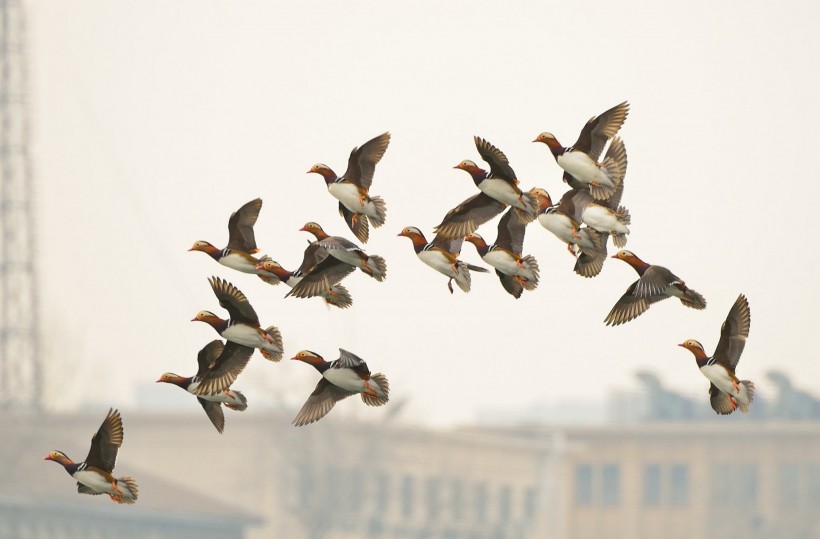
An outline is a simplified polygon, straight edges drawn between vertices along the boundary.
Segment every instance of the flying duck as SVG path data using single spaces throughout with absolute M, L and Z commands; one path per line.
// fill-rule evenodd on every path
M 171 383 L 178 386 L 195 396 L 218 432 L 222 434 L 224 427 L 224 415 L 221 404 L 233 410 L 244 411 L 247 407 L 247 400 L 241 392 L 229 388 L 247 364 L 254 349 L 228 341 L 226 346 L 221 340 L 214 340 L 206 345 L 198 354 L 198 371 L 194 377 L 184 377 L 168 372 L 164 373 L 157 382 Z
M 294 271 L 289 271 L 283 268 L 280 264 L 264 255 L 260 260 L 260 268 L 276 274 L 278 278 L 290 287 L 293 288 L 303 281 L 306 275 L 301 267 Z M 339 284 L 330 284 L 317 295 L 323 298 L 326 304 L 343 309 L 350 307 L 353 301 L 347 289 Z M 356 270 L 352 267 L 326 254 L 324 260 L 336 266 L 338 270 L 346 275 Z M 322 270 L 315 270 L 317 264 L 312 256 L 308 256 L 308 272 L 314 270 L 312 277 L 318 282 L 322 281 L 320 275 Z M 318 248 L 328 253 L 314 242 L 307 248 L 315 253 Z
M 721 328 L 721 335 L 714 353 L 711 357 L 707 356 L 701 343 L 692 339 L 678 345 L 689 350 L 694 354 L 698 368 L 705 377 L 711 382 L 709 392 L 711 405 L 717 414 L 727 415 L 739 408 L 741 412 L 747 413 L 754 397 L 755 386 L 750 380 L 738 380 L 735 371 L 749 334 L 750 324 L 750 310 L 747 298 L 741 293 L 731 308 Z
M 473 244 L 484 261 L 494 267 L 502 285 L 507 292 L 517 299 L 521 296 L 524 289 L 533 290 L 537 287 L 539 278 L 539 270 L 537 260 L 531 255 L 522 256 L 523 244 L 526 225 L 515 208 L 510 208 L 499 221 L 497 238 L 494 244 L 488 245 L 482 237 L 475 233 L 470 234 L 463 239 Z
M 700 310 L 706 308 L 706 301 L 702 295 L 686 286 L 685 282 L 665 267 L 648 264 L 628 250 L 621 250 L 611 257 L 622 260 L 632 266 L 639 275 L 639 279 L 632 284 L 614 306 L 605 319 L 606 324 L 615 326 L 629 321 L 637 317 L 647 310 L 652 304 L 670 297 L 678 297 L 682 304 L 688 307 Z
M 219 301 L 220 306 L 228 311 L 230 318 L 225 321 L 209 311 L 199 311 L 192 321 L 204 321 L 212 326 L 223 338 L 234 343 L 253 348 L 259 348 L 262 355 L 270 361 L 278 362 L 282 357 L 283 348 L 281 334 L 275 326 L 270 326 L 263 330 L 260 326 L 257 314 L 243 293 L 230 283 L 218 277 L 210 277 L 209 282 L 213 291 Z
M 474 141 L 477 149 L 483 160 L 490 165 L 489 173 L 470 160 L 464 160 L 454 167 L 468 172 L 481 193 L 466 200 L 448 212 L 440 224 L 435 227 L 434 231 L 446 239 L 460 239 L 473 232 L 482 224 L 488 221 L 500 213 L 508 206 L 516 208 L 523 222 L 528 223 L 535 218 L 538 205 L 535 196 L 530 193 L 522 192 L 518 186 L 519 182 L 505 154 L 499 149 L 480 137 L 475 136 Z
M 589 278 L 599 275 L 607 255 L 606 241 L 609 237 L 588 226 L 582 226 L 576 219 L 572 211 L 568 212 L 561 203 L 554 204 L 546 190 L 539 188 L 535 188 L 530 191 L 537 196 L 539 203 L 538 222 L 567 245 L 567 249 L 576 261 L 574 271 L 581 276 Z
M 222 265 L 244 273 L 255 274 L 261 279 L 269 284 L 276 285 L 280 282 L 276 275 L 258 269 L 258 260 L 252 255 L 260 251 L 256 246 L 253 228 L 257 220 L 262 204 L 262 200 L 258 198 L 245 204 L 235 212 L 231 214 L 228 225 L 229 235 L 228 245 L 223 249 L 219 249 L 207 241 L 196 241 L 188 251 L 200 251 L 206 253 Z
M 572 188 L 589 188 L 594 198 L 601 199 L 609 197 L 612 191 L 623 179 L 626 172 L 627 158 L 623 143 L 612 142 L 603 163 L 597 162 L 607 142 L 616 135 L 623 124 L 629 112 L 629 103 L 623 102 L 598 116 L 594 116 L 586 123 L 574 145 L 570 147 L 563 147 L 552 133 L 542 132 L 533 142 L 542 142 L 548 146 L 558 165 L 565 171 L 564 179 Z
M 294 426 L 303 426 L 317 421 L 323 417 L 334 407 L 335 403 L 349 396 L 360 393 L 362 401 L 369 406 L 382 406 L 389 401 L 389 384 L 386 376 L 380 373 L 371 374 L 364 360 L 340 347 L 340 358 L 330 362 L 324 360 L 322 356 L 307 350 L 300 351 L 291 359 L 301 361 L 314 366 L 323 376 L 316 387 L 293 420 Z
M 380 161 L 390 143 L 390 132 L 385 132 L 351 151 L 348 162 L 348 168 L 340 178 L 327 165 L 320 163 L 313 165 L 307 173 L 316 173 L 323 176 L 330 194 L 339 201 L 339 211 L 352 232 L 359 241 L 367 243 L 369 234 L 368 217 L 376 229 L 385 223 L 386 205 L 382 198 L 378 196 L 371 197 L 368 192 L 371 184 L 376 164 Z
M 458 259 L 464 239 L 447 239 L 438 233 L 432 242 L 428 243 L 421 231 L 415 227 L 406 227 L 397 235 L 410 238 L 415 252 L 419 259 L 426 264 L 449 278 L 447 286 L 451 294 L 453 293 L 452 283 L 454 279 L 463 292 L 469 292 L 471 285 L 470 270 L 481 272 L 489 272 L 485 268 L 466 263 Z
M 96 433 L 92 437 L 90 450 L 84 462 L 75 463 L 64 453 L 60 451 L 52 451 L 43 459 L 58 462 L 76 480 L 79 493 L 95 495 L 108 494 L 112 500 L 118 503 L 132 504 L 137 500 L 139 492 L 135 480 L 130 477 L 115 478 L 112 474 L 116 461 L 118 450 L 123 441 L 123 430 L 121 416 L 117 410 L 110 409 L 106 417 Z
M 313 234 L 318 245 L 326 250 L 329 255 L 348 265 L 358 268 L 366 274 L 380 282 L 386 278 L 386 262 L 382 257 L 375 255 L 369 255 L 356 245 L 345 238 L 334 236 L 329 236 L 320 225 L 314 222 L 308 222 L 299 230 Z

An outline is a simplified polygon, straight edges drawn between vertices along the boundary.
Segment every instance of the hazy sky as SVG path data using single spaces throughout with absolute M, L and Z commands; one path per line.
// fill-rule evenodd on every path
M 43 323 L 52 407 L 69 410 L 88 400 L 126 408 L 135 403 L 135 389 L 167 371 L 194 374 L 198 349 L 217 336 L 207 325 L 188 322 L 201 308 L 223 314 L 205 279 L 220 274 L 246 293 L 264 324 L 277 324 L 284 337 L 286 358 L 306 347 L 334 360 L 339 346 L 353 351 L 390 378 L 392 400 L 409 399 L 405 417 L 437 426 L 472 420 L 480 410 L 517 408 L 565 399 L 601 399 L 611 388 L 633 387 L 635 369 L 656 369 L 667 386 L 706 398 L 707 385 L 689 352 L 674 345 L 694 337 L 712 351 L 729 308 L 740 292 L 747 294 L 752 310 L 751 335 L 737 371 L 767 394 L 766 370 L 783 369 L 804 386 L 817 390 L 820 372 L 811 338 L 818 325 L 816 206 L 820 193 L 813 151 L 820 144 L 816 24 L 820 11 L 817 2 L 689 2 L 675 5 L 646 2 L 285 2 L 280 1 L 29 1 L 29 41 Z M 546 146 L 529 142 L 541 131 L 551 131 L 565 144 L 573 143 L 585 121 L 626 99 L 632 110 L 621 132 L 630 158 L 623 201 L 633 216 L 628 248 L 649 262 L 665 265 L 707 298 L 709 308 L 696 312 L 668 299 L 626 326 L 605 327 L 603 317 L 637 275 L 626 263 L 608 259 L 601 275 L 591 281 L 575 275 L 564 245 L 536 223 L 528 231 L 524 247 L 541 265 L 541 285 L 517 301 L 504 292 L 494 274 L 473 276 L 473 292 L 448 294 L 445 278 L 420 262 L 399 230 L 411 224 L 429 234 L 447 210 L 477 191 L 466 173 L 451 168 L 464 158 L 479 161 L 472 135 L 485 137 L 505 152 L 524 187 L 541 186 L 558 199 L 566 188 Z M 317 160 L 343 172 L 351 148 L 388 129 L 393 140 L 377 170 L 371 191 L 388 202 L 387 224 L 372 233 L 366 249 L 388 259 L 388 279 L 380 284 L 359 272 L 344 281 L 356 303 L 349 311 L 327 310 L 321 300 L 285 299 L 286 285 L 274 287 L 187 250 L 196 239 L 225 246 L 229 213 L 255 196 L 265 200 L 255 233 L 260 248 L 289 269 L 299 266 L 308 235 L 297 230 L 310 219 L 352 239 L 320 177 L 304 173 Z M 313 368 L 297 362 L 269 363 L 256 354 L 234 387 L 245 391 L 252 407 L 301 404 L 319 379 Z M 350 399 L 332 412 L 376 418 L 384 413 Z M 496 237 L 495 220 L 478 231 L 491 241 Z M 464 245 L 463 259 L 481 262 L 472 245 Z

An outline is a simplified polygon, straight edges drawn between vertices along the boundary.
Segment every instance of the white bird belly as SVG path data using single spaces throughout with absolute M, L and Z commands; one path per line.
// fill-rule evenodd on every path
M 733 380 L 724 367 L 718 364 L 714 364 L 712 365 L 705 365 L 699 369 L 705 377 L 717 387 L 721 390 L 733 396 L 737 396 L 739 392 L 735 390 Z
M 360 376 L 354 371 L 352 369 L 344 368 L 330 368 L 325 371 L 323 375 L 326 379 L 335 385 L 349 391 L 362 392 L 365 388 L 364 382 Z
M 73 476 L 76 481 L 98 492 L 107 493 L 113 493 L 115 492 L 110 483 L 106 481 L 104 477 L 95 472 L 86 470 L 76 472 Z
M 231 404 L 241 404 L 241 402 L 230 389 L 213 394 L 207 395 L 196 395 L 197 397 L 207 401 Z M 199 385 L 199 382 L 194 382 L 188 386 L 188 392 L 195 394 L 194 392 Z
M 358 268 L 362 268 L 363 264 L 362 260 L 357 251 L 349 251 L 345 249 L 328 249 L 328 253 L 335 258 L 347 264 Z
M 262 337 L 257 329 L 244 324 L 233 324 L 223 331 L 221 335 L 228 340 L 245 346 L 257 348 L 270 345 L 265 338 Z
M 601 205 L 592 203 L 587 206 L 582 213 L 582 221 L 592 228 L 601 232 L 629 233 L 629 229 L 619 221 L 615 213 Z
M 585 153 L 577 151 L 566 152 L 557 158 L 557 162 L 561 168 L 569 173 L 578 180 L 585 183 L 590 183 L 594 182 L 611 187 L 614 185 L 601 168 Z
M 422 251 L 416 255 L 424 262 L 424 263 L 443 274 L 449 277 L 456 278 L 456 274 L 453 270 L 451 263 L 441 252 L 433 251 Z
M 538 216 L 539 223 L 546 229 L 552 233 L 562 241 L 568 243 L 575 243 L 575 239 L 571 233 L 573 226 L 571 221 L 567 216 L 555 213 L 543 213 Z
M 522 206 L 518 193 L 514 187 L 509 182 L 498 179 L 484 179 L 479 185 L 479 189 L 487 195 L 494 199 L 509 205 L 518 207 Z
M 514 258 L 506 252 L 498 250 L 491 250 L 483 258 L 483 260 L 506 275 L 523 275 L 524 270 L 519 266 Z
M 331 195 L 338 200 L 349 210 L 358 213 L 365 213 L 365 205 L 360 202 L 360 194 L 357 186 L 351 183 L 339 182 L 341 183 L 333 183 L 328 186 L 328 189 Z

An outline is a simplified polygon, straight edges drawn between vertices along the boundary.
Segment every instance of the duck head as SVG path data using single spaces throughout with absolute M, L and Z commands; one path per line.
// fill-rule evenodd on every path
M 322 163 L 316 163 L 305 173 L 315 173 L 319 174 L 324 177 L 327 183 L 331 183 L 337 179 L 336 175 L 332 169 L 326 165 Z
M 220 324 L 223 320 L 212 312 L 203 310 L 198 312 L 195 317 L 190 320 L 193 321 L 202 321 L 207 323 L 213 326 Z
M 304 362 L 310 364 L 314 365 L 318 365 L 324 363 L 324 358 L 318 354 L 314 352 L 307 350 L 300 350 L 295 356 L 290 359 Z
M 563 146 L 559 142 L 554 135 L 548 132 L 541 132 L 532 142 L 540 142 L 546 144 L 550 149 L 552 154 L 555 156 L 561 155 L 564 151 Z
M 406 227 L 397 235 L 410 238 L 414 245 L 426 245 L 427 242 L 422 232 L 416 227 L 410 226 L 411 227 Z
M 487 248 L 488 246 L 486 242 L 479 234 L 475 233 L 471 233 L 464 238 L 463 240 L 471 243 L 476 246 L 476 248 L 480 251 Z
M 170 372 L 166 372 L 155 382 L 158 383 L 162 382 L 165 383 L 169 383 L 177 385 L 181 385 L 186 379 L 186 378 Z
M 256 267 L 257 270 L 263 270 L 274 274 L 281 280 L 286 280 L 293 273 L 284 269 L 278 262 L 268 259 L 259 262 Z
M 303 227 L 298 230 L 308 232 L 315 236 L 317 240 L 321 240 L 330 237 L 322 228 L 318 223 L 314 222 L 307 222 Z
M 188 251 L 199 251 L 204 252 L 210 255 L 216 254 L 220 252 L 220 250 L 207 241 L 196 241 Z
M 55 451 L 50 452 L 45 456 L 43 460 L 48 460 L 57 462 L 65 466 L 66 465 L 73 464 L 73 461 L 64 453 L 60 451 Z
M 539 210 L 544 210 L 554 205 L 549 194 L 545 189 L 541 188 L 532 188 L 529 192 L 537 197 L 539 205 Z

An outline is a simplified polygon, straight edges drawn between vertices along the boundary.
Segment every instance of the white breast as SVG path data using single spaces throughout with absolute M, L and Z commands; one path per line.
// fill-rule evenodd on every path
M 624 225 L 618 221 L 616 214 L 607 208 L 598 204 L 588 204 L 582 214 L 582 221 L 589 226 L 594 229 L 604 233 L 614 232 L 626 234 L 630 230 Z
M 597 182 L 604 185 L 611 186 L 613 185 L 606 175 L 587 154 L 578 151 L 562 153 L 556 160 L 560 167 L 569 173 L 578 180 L 585 183 Z
M 567 243 L 574 243 L 575 241 L 571 233 L 573 226 L 571 221 L 566 215 L 559 213 L 543 213 L 538 216 L 538 221 L 543 227 L 551 232 L 561 240 Z
M 114 492 L 112 486 L 102 476 L 95 472 L 86 470 L 76 472 L 73 476 L 78 482 L 98 492 L 107 493 Z
M 344 368 L 338 369 L 330 368 L 325 371 L 323 375 L 326 379 L 335 385 L 349 391 L 362 392 L 365 388 L 364 383 L 357 373 L 350 369 Z
M 700 370 L 704 376 L 708 379 L 717 387 L 723 391 L 735 396 L 738 395 L 734 388 L 733 381 L 731 377 L 724 367 L 718 364 L 714 364 L 712 365 L 706 365 L 700 368 Z
M 443 274 L 449 277 L 455 277 L 455 273 L 452 268 L 450 262 L 444 254 L 435 250 L 431 250 L 427 251 L 422 251 L 417 255 L 424 263 Z
M 233 342 L 251 347 L 259 347 L 267 344 L 267 341 L 261 336 L 256 328 L 243 324 L 235 324 L 228 327 L 222 334 L 223 337 Z
M 479 189 L 486 194 L 494 199 L 509 205 L 520 207 L 521 203 L 519 199 L 519 194 L 513 186 L 508 182 L 498 179 L 484 179 L 479 185 Z
M 343 182 L 328 184 L 328 189 L 331 195 L 342 203 L 346 207 L 350 210 L 357 213 L 365 213 L 365 208 L 360 202 L 360 194 L 357 186 L 351 183 Z

